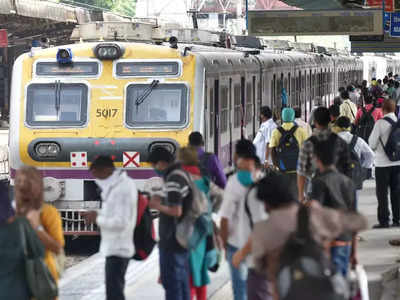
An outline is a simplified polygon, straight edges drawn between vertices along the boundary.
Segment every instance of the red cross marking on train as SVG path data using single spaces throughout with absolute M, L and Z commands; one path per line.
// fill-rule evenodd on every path
M 123 167 L 125 168 L 131 166 L 129 165 L 133 164 L 133 166 L 137 168 L 141 166 L 137 160 L 139 160 L 139 152 L 123 152 L 124 157 L 128 160 L 126 160 L 124 159 Z

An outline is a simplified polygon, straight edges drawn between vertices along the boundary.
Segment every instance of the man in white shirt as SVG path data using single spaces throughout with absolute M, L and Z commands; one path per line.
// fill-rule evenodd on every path
M 349 118 L 352 124 L 355 121 L 357 112 L 357 105 L 350 100 L 350 96 L 348 91 L 343 91 L 341 94 L 341 98 L 343 99 L 343 102 L 340 106 L 340 116 L 345 116 Z
M 106 156 L 99 156 L 91 165 L 90 170 L 97 184 L 101 189 L 102 209 L 98 212 L 92 211 L 81 214 L 87 223 L 95 223 L 101 228 L 101 236 L 100 251 L 106 258 L 105 272 L 106 292 L 106 300 L 124 300 L 125 274 L 130 260 L 134 254 L 133 233 L 136 225 L 138 193 L 134 181 L 124 171 L 115 169 L 112 159 Z
M 383 102 L 382 110 L 384 115 L 384 118 L 377 121 L 369 138 L 369 145 L 375 152 L 375 163 L 376 193 L 378 201 L 378 218 L 379 224 L 374 225 L 374 228 L 388 228 L 390 213 L 388 205 L 388 192 L 390 189 L 390 196 L 393 222 L 392 226 L 399 227 L 400 225 L 400 184 L 399 180 L 400 172 L 400 161 L 390 161 L 385 152 L 383 147 L 388 141 L 392 126 L 387 119 L 390 119 L 397 122 L 397 118 L 395 115 L 396 103 L 392 100 L 388 99 Z
M 272 164 L 269 147 L 269 143 L 271 138 L 272 132 L 277 126 L 272 117 L 272 110 L 267 106 L 263 106 L 265 107 L 261 107 L 260 114 L 260 119 L 262 123 L 255 138 L 254 139 L 253 143 L 256 147 L 257 155 L 259 158 L 261 163 L 267 167 Z
M 360 95 L 360 94 L 357 93 L 356 90 L 353 85 L 349 85 L 348 87 L 347 85 L 347 90 L 349 93 L 349 98 L 354 104 L 358 104 L 359 99 Z
M 247 282 L 248 264 L 244 262 L 240 264 L 238 268 L 234 267 L 232 260 L 235 252 L 244 246 L 247 242 L 252 230 L 252 225 L 266 218 L 266 215 L 262 207 L 253 195 L 255 191 L 246 196 L 252 186 L 263 174 L 257 168 L 258 159 L 254 145 L 249 140 L 240 140 L 235 147 L 235 160 L 238 171 L 234 174 L 230 176 L 225 188 L 224 197 L 220 211 L 221 221 L 221 236 L 225 245 L 227 258 L 230 268 L 234 300 L 247 300 Z M 246 210 L 246 202 L 249 210 Z
M 307 138 L 308 137 L 312 135 L 312 129 L 310 125 L 306 122 L 301 119 L 302 114 L 301 107 L 296 107 L 294 108 L 295 114 L 295 119 L 294 123 L 298 124 L 297 125 L 305 130 L 307 134 Z

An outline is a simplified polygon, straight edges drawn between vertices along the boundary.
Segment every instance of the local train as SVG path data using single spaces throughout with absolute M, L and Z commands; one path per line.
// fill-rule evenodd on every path
M 141 186 L 145 180 L 156 175 L 148 162 L 149 152 L 155 147 L 163 146 L 173 152 L 187 143 L 188 135 L 193 131 L 203 132 L 206 150 L 217 154 L 227 170 L 233 166 L 233 151 L 235 142 L 244 136 L 251 139 L 258 131 L 260 106 L 267 105 L 278 111 L 284 104 L 290 106 L 301 106 L 305 119 L 309 114 L 315 98 L 320 96 L 327 106 L 331 103 L 339 87 L 349 83 L 363 80 L 365 68 L 363 61 L 356 56 L 332 55 L 292 51 L 258 50 L 247 48 L 232 49 L 195 44 L 159 45 L 148 43 L 113 41 L 85 42 L 40 50 L 22 55 L 15 61 L 12 78 L 10 109 L 10 132 L 9 141 L 11 178 L 15 178 L 16 170 L 23 165 L 30 165 L 39 168 L 45 181 L 46 201 L 52 202 L 61 212 L 65 235 L 98 235 L 96 225 L 87 225 L 79 215 L 83 211 L 99 208 L 101 203 L 98 189 L 88 168 L 97 155 L 110 155 L 118 168 L 123 168 Z M 400 66 L 398 62 L 391 67 L 398 73 Z

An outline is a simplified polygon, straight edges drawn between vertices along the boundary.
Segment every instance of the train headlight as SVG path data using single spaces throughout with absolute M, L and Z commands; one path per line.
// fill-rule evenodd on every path
M 35 146 L 35 150 L 38 156 L 41 157 L 56 157 L 60 152 L 60 146 L 56 143 L 40 143 Z
M 60 64 L 68 64 L 72 63 L 72 60 L 73 56 L 72 52 L 70 48 L 60 48 L 57 53 L 56 59 L 57 57 L 57 62 Z
M 100 44 L 95 47 L 94 52 L 96 57 L 101 60 L 114 60 L 120 58 L 122 55 L 122 51 L 118 44 L 107 43 L 105 44 Z

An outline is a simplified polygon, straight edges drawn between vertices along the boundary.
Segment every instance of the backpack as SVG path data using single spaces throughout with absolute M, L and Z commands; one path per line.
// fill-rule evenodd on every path
M 356 132 L 358 136 L 368 143 L 368 140 L 371 133 L 375 124 L 375 120 L 372 114 L 375 108 L 373 107 L 371 110 L 367 111 L 363 106 L 362 110 L 363 112 L 362 117 L 361 117 L 357 126 Z
M 380 137 L 379 139 L 382 146 L 387 156 L 390 161 L 400 161 L 400 123 L 398 120 L 397 122 L 388 117 L 386 117 L 382 119 L 385 120 L 391 124 L 391 129 L 388 140 L 387 139 L 386 145 L 384 145 L 382 140 Z
M 168 177 L 174 175 L 178 175 L 184 178 L 188 184 L 192 194 L 192 201 L 177 222 L 175 237 L 180 246 L 188 250 L 192 250 L 196 248 L 203 239 L 207 237 L 211 232 L 210 223 L 211 225 L 211 217 L 208 212 L 209 202 L 206 195 L 198 188 L 190 175 L 182 169 L 175 169 Z
M 153 216 L 148 206 L 149 200 L 149 194 L 144 192 L 138 192 L 138 197 L 137 218 L 136 225 L 134 231 L 133 240 L 135 248 L 135 253 L 132 259 L 140 261 L 146 259 L 151 253 L 153 249 L 156 244 L 155 236 L 155 232 L 153 222 Z
M 311 235 L 309 224 L 309 209 L 305 206 L 300 206 L 298 214 L 297 227 L 297 231 L 291 235 L 284 246 L 280 255 L 279 266 L 276 278 L 278 295 L 280 300 L 296 300 L 300 299 L 315 300 L 344 300 L 346 298 L 338 292 L 340 285 L 337 280 L 342 282 L 345 280 L 339 276 L 333 276 L 333 269 L 328 258 L 325 255 L 323 247 L 316 242 Z
M 201 158 L 199 162 L 199 167 L 201 175 L 210 179 L 211 179 L 211 174 L 209 169 L 208 166 L 209 158 L 214 154 L 207 152 L 205 152 L 203 156 Z
M 357 142 L 358 137 L 357 135 L 353 135 L 353 137 L 349 145 L 350 159 L 350 176 L 353 182 L 356 189 L 362 189 L 363 183 L 365 177 L 364 174 L 364 170 L 361 165 L 360 158 L 356 152 L 355 151 L 355 146 Z
M 277 157 L 278 161 L 278 166 L 281 171 L 286 172 L 295 171 L 297 168 L 297 164 L 299 152 L 300 148 L 296 138 L 295 138 L 294 134 L 298 127 L 296 124 L 291 129 L 287 131 L 281 126 L 276 129 L 281 133 L 281 137 L 279 141 L 279 145 L 276 148 Z

